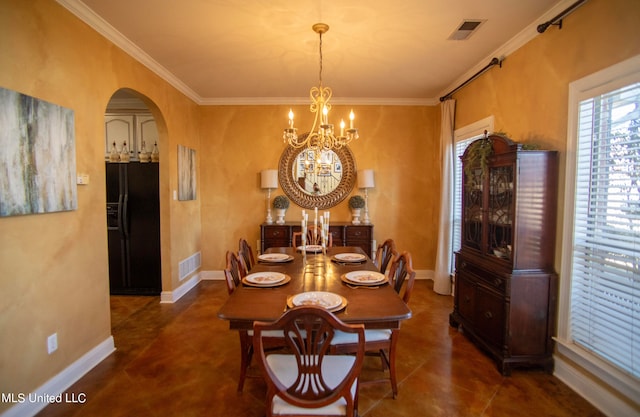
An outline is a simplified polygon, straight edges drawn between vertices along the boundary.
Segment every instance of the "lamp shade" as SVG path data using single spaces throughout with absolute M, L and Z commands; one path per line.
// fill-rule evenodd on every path
M 374 188 L 375 184 L 374 179 L 374 171 L 371 169 L 361 170 L 357 171 L 357 184 L 358 188 L 363 188 L 365 189 L 370 188 Z
M 261 171 L 261 188 L 266 189 L 274 189 L 278 188 L 278 171 L 274 169 L 266 170 Z

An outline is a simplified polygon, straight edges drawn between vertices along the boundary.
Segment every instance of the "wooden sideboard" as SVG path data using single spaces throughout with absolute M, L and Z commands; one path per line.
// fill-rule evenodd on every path
M 329 225 L 329 230 L 332 236 L 333 246 L 349 246 L 360 247 L 373 259 L 373 224 L 363 225 L 365 224 L 356 225 L 346 222 L 336 222 Z M 292 246 L 292 233 L 301 231 L 301 225 L 292 222 L 280 225 L 263 223 L 261 226 L 261 253 L 271 247 L 285 247 Z

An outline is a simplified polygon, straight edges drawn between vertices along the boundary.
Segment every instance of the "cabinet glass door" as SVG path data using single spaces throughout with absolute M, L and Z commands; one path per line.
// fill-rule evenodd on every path
M 463 224 L 462 245 L 476 249 L 480 251 L 482 247 L 483 225 L 483 178 L 481 169 L 477 168 L 465 173 L 464 178 L 463 213 Z
M 511 259 L 512 239 L 513 199 L 513 165 L 493 167 L 489 169 L 489 174 L 488 222 L 488 248 L 489 254 L 502 258 Z

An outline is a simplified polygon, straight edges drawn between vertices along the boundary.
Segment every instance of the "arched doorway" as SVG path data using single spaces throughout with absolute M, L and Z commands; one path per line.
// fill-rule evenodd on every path
M 162 289 L 160 235 L 160 180 L 159 163 L 154 155 L 152 163 L 152 151 L 157 151 L 158 133 L 154 117 L 140 94 L 130 89 L 121 89 L 114 94 L 108 104 L 105 113 L 105 161 L 107 204 L 107 228 L 109 252 L 109 265 L 110 295 L 115 296 L 138 296 L 147 297 L 136 301 L 130 297 L 128 302 L 142 305 L 149 301 L 148 296 L 159 296 Z M 114 320 L 112 308 L 112 325 Z M 131 310 L 130 306 L 124 310 Z

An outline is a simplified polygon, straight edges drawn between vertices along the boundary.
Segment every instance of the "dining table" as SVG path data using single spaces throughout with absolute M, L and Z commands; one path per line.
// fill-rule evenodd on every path
M 411 310 L 386 279 L 376 285 L 361 285 L 344 278 L 371 271 L 372 274 L 378 274 L 376 266 L 360 247 L 333 246 L 317 253 L 293 247 L 271 247 L 264 252 L 279 260 L 270 262 L 269 256 L 260 256 L 248 275 L 244 278 L 242 283 L 228 298 L 218 312 L 218 318 L 229 321 L 230 330 L 245 330 L 252 329 L 254 321 L 275 321 L 289 308 L 293 307 L 292 300 L 310 293 L 328 293 L 339 296 L 344 302 L 338 308 L 330 310 L 345 323 L 363 323 L 365 328 L 398 329 L 402 321 L 411 318 Z M 257 279 L 270 273 L 282 274 L 287 278 L 270 286 L 257 284 L 246 280 L 252 277 Z

